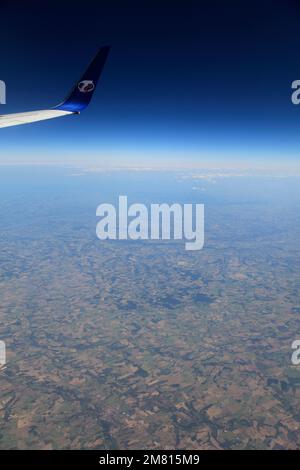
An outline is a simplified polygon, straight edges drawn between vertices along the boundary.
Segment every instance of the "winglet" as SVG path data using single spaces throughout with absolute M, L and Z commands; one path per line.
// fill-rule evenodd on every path
M 101 47 L 97 54 L 90 64 L 85 72 L 69 94 L 64 101 L 54 108 L 54 109 L 76 113 L 78 113 L 86 108 L 91 100 L 97 84 L 99 78 L 102 71 L 111 47 L 105 46 Z

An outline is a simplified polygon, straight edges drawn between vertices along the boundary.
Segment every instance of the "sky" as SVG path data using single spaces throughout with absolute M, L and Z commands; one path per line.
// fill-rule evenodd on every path
M 88 63 L 101 45 L 111 45 L 112 49 L 92 103 L 81 115 L 68 117 L 0 130 L 0 163 L 28 162 L 49 163 L 93 162 L 98 164 L 185 165 L 198 166 L 219 165 L 229 166 L 300 165 L 300 107 L 291 103 L 291 82 L 300 78 L 300 4 L 295 0 L 207 1 L 98 1 L 3 1 L 0 7 L 0 39 L 1 59 L 0 78 L 7 84 L 7 105 L 0 105 L 0 114 L 43 109 L 58 104 L 77 81 Z

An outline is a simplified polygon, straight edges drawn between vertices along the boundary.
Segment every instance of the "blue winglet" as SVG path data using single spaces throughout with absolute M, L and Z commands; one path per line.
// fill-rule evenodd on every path
M 77 113 L 78 113 L 85 109 L 88 105 L 91 100 L 97 84 L 99 78 L 102 71 L 111 47 L 105 46 L 101 47 L 97 54 L 83 75 L 73 88 L 70 93 L 64 101 L 54 108 L 55 109 Z

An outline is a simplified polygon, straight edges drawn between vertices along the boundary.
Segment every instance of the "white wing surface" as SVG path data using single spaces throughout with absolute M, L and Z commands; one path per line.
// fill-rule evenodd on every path
M 28 112 L 4 115 L 0 115 L 0 128 L 14 126 L 29 123 L 50 119 L 70 114 L 75 114 L 69 111 L 56 110 L 44 110 Z

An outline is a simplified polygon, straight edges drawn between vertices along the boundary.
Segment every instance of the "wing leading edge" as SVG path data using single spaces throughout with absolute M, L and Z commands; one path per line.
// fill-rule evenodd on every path
M 51 109 L 42 110 L 27 112 L 12 114 L 0 115 L 0 128 L 13 126 L 45 120 L 51 119 L 71 114 L 78 114 L 87 107 L 90 102 L 95 90 L 109 52 L 110 47 L 106 46 L 101 48 L 89 66 L 80 79 L 75 85 L 65 100 L 57 106 Z

